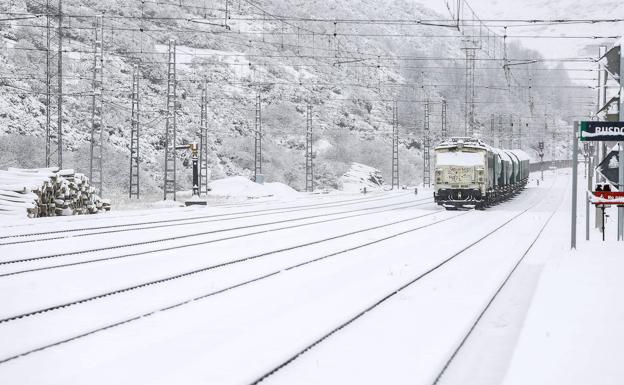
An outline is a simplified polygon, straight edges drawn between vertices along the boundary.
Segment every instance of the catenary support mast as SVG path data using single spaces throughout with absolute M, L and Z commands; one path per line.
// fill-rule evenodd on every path
M 399 151 L 398 153 L 399 145 L 398 118 L 398 110 L 397 101 L 398 100 L 394 99 L 392 108 L 393 112 L 392 125 L 393 125 L 392 130 L 392 189 L 396 188 L 399 189 Z
M 206 82 L 204 81 L 202 88 L 201 98 L 200 115 L 200 139 L 199 172 L 199 195 L 206 195 L 208 190 L 208 153 L 207 120 L 207 95 Z
M 430 156 L 431 146 L 430 123 L 430 103 L 427 98 L 424 105 L 424 116 L 423 139 L 424 143 L 423 150 L 423 186 L 429 187 L 431 184 L 431 173 Z
M 177 91 L 176 70 L 176 44 L 175 40 L 169 40 L 168 61 L 167 96 L 165 131 L 165 137 L 164 190 L 164 197 L 165 201 L 170 196 L 176 201 L 177 178 L 176 180 L 176 130 Z
M 103 19 L 101 15 L 96 18 L 96 23 L 94 31 L 94 60 L 92 92 L 91 136 L 90 151 L 90 170 L 89 177 L 91 184 L 95 189 L 97 194 L 102 195 L 102 183 L 103 177 L 102 173 L 103 153 L 103 118 L 102 120 L 103 109 Z
M 63 15 L 62 6 L 62 0 L 58 0 L 58 7 L 56 16 L 53 8 L 50 4 L 50 0 L 46 0 L 46 5 L 46 120 L 45 157 L 45 166 L 49 168 L 52 164 L 52 158 L 56 153 L 57 159 L 57 165 L 62 169 L 62 122 L 62 112 L 63 108 L 62 89 L 63 82 L 62 59 L 62 50 L 63 28 L 62 19 Z M 52 143 L 55 139 L 57 145 L 56 150 L 52 150 Z M 56 33 L 53 19 L 57 21 Z M 57 45 L 56 52 L 53 46 L 55 41 Z
M 307 104 L 306 113 L 306 191 L 311 193 L 314 189 L 313 162 L 314 157 L 313 146 L 313 137 L 312 114 L 312 106 Z
M 133 70 L 131 110 L 131 127 L 130 150 L 130 172 L 129 195 L 130 198 L 136 197 L 138 200 L 140 197 L 140 187 L 139 166 L 140 162 L 139 158 L 140 150 L 139 140 L 140 136 L 140 128 L 139 77 L 139 69 L 138 65 L 134 65 Z
M 441 116 L 441 136 L 442 140 L 448 138 L 449 134 L 448 135 L 447 116 L 447 103 L 446 99 L 442 99 L 442 104 L 441 109 L 442 107 Z
M 255 125 L 255 129 L 254 152 L 254 181 L 258 183 L 262 181 L 260 179 L 262 174 L 262 130 L 261 107 L 261 102 L 260 93 L 256 94 Z

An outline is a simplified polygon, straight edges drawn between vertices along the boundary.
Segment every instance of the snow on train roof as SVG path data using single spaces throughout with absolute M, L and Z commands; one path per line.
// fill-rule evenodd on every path
M 522 150 L 518 149 L 513 149 L 515 150 L 507 150 L 517 156 L 520 161 L 530 161 L 530 158 L 528 154 Z
M 452 137 L 447 139 L 435 148 L 437 149 L 458 147 L 466 147 L 487 149 L 491 147 L 481 140 L 477 138 L 463 137 Z
M 502 161 L 511 162 L 513 161 L 512 157 L 507 153 L 507 150 L 504 150 L 496 148 L 492 148 L 493 151 L 499 155 Z

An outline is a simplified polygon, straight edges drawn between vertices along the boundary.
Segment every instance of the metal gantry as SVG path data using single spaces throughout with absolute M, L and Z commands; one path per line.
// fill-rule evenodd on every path
M 431 153 L 430 155 L 431 147 L 430 122 L 430 103 L 427 98 L 424 105 L 424 118 L 423 137 L 424 135 L 423 144 L 423 186 L 429 187 L 431 184 Z
M 140 134 L 140 105 L 139 100 L 140 96 L 139 91 L 139 66 L 134 64 L 132 82 L 131 117 L 130 157 L 130 171 L 129 194 L 130 198 L 136 197 L 138 200 L 140 197 L 139 168 L 140 160 L 139 156 L 140 150 L 139 142 Z
M 63 78 L 62 64 L 63 52 L 62 42 L 63 36 L 63 25 L 62 0 L 58 1 L 56 34 L 54 23 L 55 16 L 54 11 L 50 4 L 50 0 L 46 0 L 46 5 L 46 114 L 46 137 L 45 144 L 46 148 L 45 161 L 46 168 L 52 165 L 52 157 L 56 152 L 58 168 L 62 168 L 62 155 L 63 151 L 62 128 L 62 122 L 63 100 L 62 96 Z M 56 140 L 57 146 L 56 151 L 52 151 L 52 142 Z M 53 49 L 54 41 L 56 41 L 57 47 L 56 51 Z
M 306 113 L 306 176 L 306 192 L 314 192 L 314 185 L 313 162 L 314 157 L 313 146 L 313 136 L 312 113 L 312 106 L 307 104 Z
M 199 166 L 199 195 L 206 195 L 208 190 L 208 148 L 207 125 L 207 93 L 206 84 L 204 81 L 202 88 L 201 100 L 200 129 L 200 143 Z
M 91 185 L 95 188 L 97 194 L 102 195 L 102 188 L 103 136 L 102 119 L 103 107 L 103 26 L 103 20 L 101 15 L 96 18 L 96 23 L 94 31 L 94 59 L 92 91 L 91 137 L 90 150 L 90 170 L 89 177 Z
M 254 182 L 263 182 L 258 178 L 261 178 L 262 172 L 262 130 L 261 107 L 261 103 L 260 92 L 256 96 L 255 124 L 255 130 L 254 153 Z
M 398 110 L 397 101 L 395 98 L 393 101 L 392 134 L 392 190 L 396 186 L 399 190 L 399 137 L 398 114 Z
M 442 107 L 441 116 L 441 139 L 443 140 L 447 138 L 448 136 L 447 115 L 447 103 L 446 99 L 443 99 L 441 109 Z
M 166 200 L 168 196 L 172 196 L 173 200 L 176 201 L 176 190 L 177 186 L 176 177 L 176 117 L 177 101 L 176 60 L 176 44 L 175 40 L 169 40 L 168 61 L 167 94 L 165 133 L 165 152 L 164 175 L 164 199 Z

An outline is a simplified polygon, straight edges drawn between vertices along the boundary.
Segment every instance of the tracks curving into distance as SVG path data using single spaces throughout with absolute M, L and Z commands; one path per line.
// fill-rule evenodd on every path
M 56 346 L 86 337 L 90 335 L 135 321 L 165 311 L 232 290 L 276 275 L 281 272 L 295 269 L 385 241 L 429 227 L 445 222 L 470 213 L 470 211 L 464 211 L 445 218 L 397 232 L 390 235 L 305 261 L 285 267 L 281 267 L 273 271 L 227 287 L 191 298 L 136 316 L 91 330 L 87 332 L 6 358 L 0 358 L 0 364 L 37 352 Z M 400 224 L 441 213 L 437 210 L 432 212 L 401 220 L 350 232 L 285 248 L 274 250 L 205 267 L 123 288 L 93 296 L 22 314 L 13 316 L 0 320 L 0 324 L 15 321 L 20 319 L 66 308 L 140 289 L 149 286 L 161 284 L 223 267 L 277 254 L 284 252 L 362 233 L 391 226 Z
M 542 202 L 543 199 L 540 199 L 476 240 L 425 271 L 420 273 L 405 283 L 386 294 L 375 302 L 332 329 L 316 340 L 286 359 L 276 366 L 270 369 L 251 383 L 253 385 L 258 384 L 283 368 L 290 364 L 301 356 L 349 325 L 361 318 L 368 313 L 406 289 L 423 278 L 436 271 L 444 266 L 476 245 L 489 238 L 503 228 L 517 219 Z M 542 228 L 537 236 L 530 245 L 529 249 L 533 246 L 541 234 L 547 223 Z M 556 208 L 546 222 L 548 222 L 557 209 Z M 522 257 L 530 251 L 526 250 Z M 550 187 L 548 191 L 552 189 L 554 183 Z
M 69 238 L 73 237 L 113 233 L 123 231 L 142 230 L 148 228 L 155 228 L 164 227 L 176 223 L 182 225 L 213 222 L 218 221 L 233 220 L 275 214 L 313 210 L 321 208 L 327 208 L 352 205 L 382 200 L 392 199 L 409 195 L 408 193 L 401 193 L 397 194 L 370 198 L 370 197 L 301 205 L 230 213 L 203 215 L 187 218 L 180 218 L 108 225 L 85 227 L 70 229 L 55 230 L 8 235 L 0 236 L 0 240 L 8 239 L 10 241 L 0 242 L 0 246 L 50 240 Z M 101 232 L 87 233 L 76 235 L 70 235 L 79 232 L 91 231 L 92 230 L 106 230 Z M 151 227 L 142 227 L 126 229 L 135 226 L 145 226 L 148 225 L 158 225 Z M 44 236 L 44 238 L 38 238 L 25 240 L 22 238 Z M 430 198 L 422 198 L 414 201 L 423 201 Z M 70 234 L 68 235 L 56 235 L 58 234 Z M 100 218 L 103 219 L 113 219 L 111 218 Z

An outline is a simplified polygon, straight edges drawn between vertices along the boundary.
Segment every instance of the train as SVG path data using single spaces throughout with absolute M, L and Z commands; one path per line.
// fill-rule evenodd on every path
M 484 209 L 512 197 L 520 192 L 525 188 L 528 181 L 530 170 L 530 158 L 522 149 L 508 150 L 495 148 L 488 145 L 480 139 L 463 137 L 453 137 L 446 140 L 434 148 L 435 179 L 434 184 L 434 201 L 448 210 L 469 208 Z

